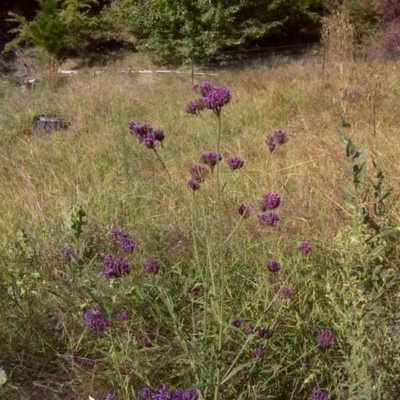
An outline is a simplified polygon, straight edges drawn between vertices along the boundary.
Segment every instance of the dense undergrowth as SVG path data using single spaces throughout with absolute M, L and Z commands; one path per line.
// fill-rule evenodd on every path
M 214 100 L 204 84 L 194 93 L 187 75 L 144 76 L 121 74 L 111 68 L 100 76 L 89 71 L 65 79 L 51 74 L 30 92 L 9 85 L 1 87 L 0 136 L 1 237 L 0 290 L 0 385 L 0 397 L 13 399 L 56 398 L 181 399 L 386 399 L 398 396 L 400 345 L 398 323 L 399 284 L 398 245 L 398 104 L 397 65 L 376 63 L 306 68 L 291 62 L 275 68 L 256 67 L 243 71 L 222 70 L 210 77 L 217 90 Z M 33 114 L 52 113 L 72 122 L 68 131 L 35 137 L 28 135 Z M 207 99 L 187 104 L 202 94 Z

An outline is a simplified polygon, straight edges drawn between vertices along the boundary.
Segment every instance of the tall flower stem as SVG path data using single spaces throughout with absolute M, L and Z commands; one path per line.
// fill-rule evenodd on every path
M 225 269 L 224 256 L 222 242 L 222 233 L 223 235 L 222 223 L 221 196 L 219 167 L 220 163 L 217 163 L 216 168 L 217 192 L 217 206 L 219 230 L 218 237 L 218 243 L 219 259 L 220 263 L 219 267 L 220 273 L 220 306 L 218 344 L 218 356 L 217 360 L 218 363 L 216 371 L 216 384 L 214 394 L 214 400 L 218 400 L 220 388 L 222 367 L 222 357 L 221 357 L 223 342 L 224 320 L 225 285 Z M 220 154 L 221 130 L 221 118 L 220 109 L 217 113 L 218 121 L 217 152 L 217 154 Z

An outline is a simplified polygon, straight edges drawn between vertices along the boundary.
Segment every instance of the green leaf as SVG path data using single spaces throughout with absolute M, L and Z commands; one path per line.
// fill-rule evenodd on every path
M 0 386 L 4 385 L 6 383 L 7 379 L 7 375 L 5 371 L 3 370 L 5 369 L 0 368 Z
M 341 187 L 342 191 L 348 196 L 352 198 L 356 198 L 356 195 L 355 188 L 347 185 L 343 183 L 342 182 Z
M 360 157 L 362 157 L 364 153 L 366 146 L 367 143 L 365 139 L 361 142 L 361 143 L 358 150 L 360 154 Z
M 339 143 L 343 149 L 346 149 L 348 144 L 348 140 L 342 131 L 340 131 L 337 127 L 335 130 L 335 134 L 339 142 Z
M 384 252 L 386 248 L 386 245 L 380 245 L 373 249 L 369 254 L 369 260 L 371 260 L 371 261 L 381 256 Z
M 363 162 L 361 165 L 361 166 L 357 175 L 358 179 L 361 180 L 364 178 L 366 172 L 367 166 L 366 162 Z
M 253 362 L 249 362 L 244 364 L 242 364 L 231 370 L 228 374 L 224 376 L 221 382 L 221 384 L 224 384 L 239 372 L 245 368 L 253 364 L 254 364 L 254 360 Z

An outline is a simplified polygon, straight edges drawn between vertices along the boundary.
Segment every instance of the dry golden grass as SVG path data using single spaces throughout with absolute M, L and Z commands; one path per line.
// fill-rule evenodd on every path
M 190 89 L 190 75 L 148 75 L 126 72 L 130 64 L 129 58 L 124 61 L 125 72 L 118 66 L 110 66 L 100 75 L 89 69 L 68 77 L 48 73 L 46 79 L 33 91 L 24 91 L 16 87 L 6 87 L 1 98 L 0 125 L 0 158 L 2 199 L 0 217 L 3 234 L 9 241 L 19 227 L 25 227 L 40 243 L 53 245 L 65 213 L 75 203 L 81 204 L 94 224 L 108 228 L 113 225 L 123 225 L 145 232 L 148 227 L 160 226 L 172 231 L 188 221 L 180 206 L 193 196 L 185 186 L 189 166 L 198 160 L 200 152 L 216 148 L 216 119 L 210 112 L 197 117 L 183 113 L 185 102 L 196 96 Z M 303 66 L 289 63 L 279 68 L 257 67 L 239 71 L 223 70 L 209 79 L 215 84 L 222 84 L 232 89 L 233 101 L 222 112 L 222 151 L 224 156 L 238 154 L 246 160 L 245 169 L 232 175 L 225 165 L 222 171 L 223 179 L 229 182 L 225 190 L 224 205 L 231 216 L 235 213 L 234 206 L 243 201 L 256 206 L 262 193 L 270 189 L 281 193 L 283 198 L 281 234 L 295 221 L 298 234 L 305 236 L 311 231 L 320 233 L 321 240 L 336 236 L 346 212 L 340 204 L 341 193 L 338 183 L 349 180 L 340 165 L 345 156 L 334 135 L 334 130 L 344 120 L 353 127 L 344 129 L 358 144 L 363 138 L 368 140 L 368 161 L 372 159 L 372 148 L 376 153 L 378 162 L 394 186 L 398 185 L 398 151 L 397 130 L 399 89 L 396 84 L 399 67 L 393 64 L 349 64 L 336 67 Z M 168 165 L 171 181 L 152 152 L 141 147 L 128 133 L 127 124 L 130 119 L 164 129 L 167 136 L 164 149 L 157 149 Z M 43 113 L 53 113 L 72 122 L 69 131 L 38 137 L 28 136 L 32 116 Z M 265 136 L 277 128 L 286 129 L 291 141 L 271 156 L 264 142 Z M 358 102 L 345 102 L 339 90 L 344 85 L 363 92 Z M 212 206 L 206 193 L 203 201 Z M 135 54 L 132 64 L 139 65 Z

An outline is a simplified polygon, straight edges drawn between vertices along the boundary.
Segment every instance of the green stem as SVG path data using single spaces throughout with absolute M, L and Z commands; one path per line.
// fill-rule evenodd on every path
M 219 245 L 218 247 L 220 262 L 219 268 L 220 270 L 220 319 L 219 324 L 218 347 L 218 354 L 217 358 L 218 362 L 216 373 L 216 383 L 214 395 L 214 400 L 218 400 L 220 388 L 222 367 L 222 356 L 221 358 L 223 342 L 224 318 L 225 288 L 225 267 L 222 240 L 222 236 L 223 232 L 222 225 L 221 196 L 219 167 L 220 163 L 217 163 L 216 168 L 217 190 L 217 202 L 218 218 L 219 228 L 218 241 Z M 220 154 L 221 128 L 221 114 L 217 112 L 218 122 L 217 156 Z

